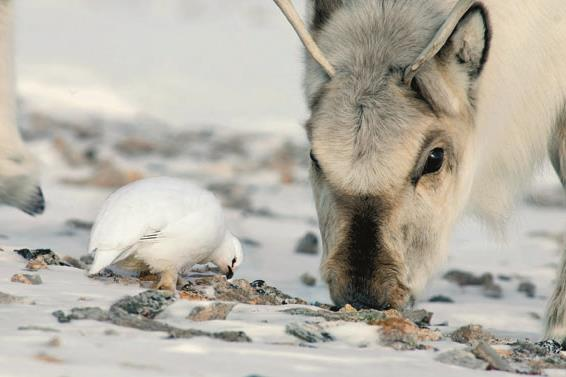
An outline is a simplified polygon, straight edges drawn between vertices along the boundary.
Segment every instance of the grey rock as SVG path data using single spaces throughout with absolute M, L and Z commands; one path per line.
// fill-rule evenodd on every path
M 444 275 L 444 279 L 457 284 L 461 286 L 480 286 L 488 284 L 493 282 L 493 275 L 489 273 L 486 273 L 479 276 L 469 272 L 460 270 L 451 270 Z
M 494 337 L 491 334 L 485 331 L 481 325 L 473 324 L 469 325 L 463 326 L 453 332 L 450 336 L 453 341 L 460 343 L 466 344 L 470 344 L 481 341 L 488 341 Z
M 428 299 L 429 302 L 446 303 L 454 303 L 454 300 L 451 298 L 447 296 L 441 295 L 435 295 Z
M 407 311 L 403 313 L 404 316 L 411 321 L 417 325 L 417 326 L 422 327 L 430 326 L 433 313 L 427 311 L 423 309 L 418 309 L 420 310 Z
M 323 309 L 297 308 L 290 308 L 282 311 L 282 312 L 293 315 L 300 315 L 308 317 L 321 317 L 328 321 L 337 321 L 360 322 L 372 322 L 382 320 L 386 318 L 386 314 L 383 312 L 371 309 L 365 309 L 354 312 L 335 312 Z
M 54 333 L 61 332 L 57 329 L 49 327 L 41 326 L 29 325 L 31 326 L 22 326 L 18 327 L 18 330 L 21 331 L 34 331 L 47 332 Z
M 319 324 L 315 323 L 304 322 L 304 323 L 293 322 L 286 325 L 285 331 L 289 334 L 294 336 L 308 343 L 327 342 L 335 340 L 331 335 L 322 328 Z
M 534 283 L 528 281 L 524 281 L 519 284 L 518 289 L 519 292 L 525 293 L 526 296 L 530 298 L 534 298 L 536 294 L 536 287 Z
M 194 321 L 224 320 L 226 319 L 229 314 L 236 304 L 232 303 L 213 303 L 206 306 L 200 306 L 193 309 L 187 318 Z
M 81 220 L 79 219 L 70 219 L 65 222 L 66 226 L 73 229 L 80 230 L 89 231 L 91 230 L 93 226 L 93 222 Z
M 296 246 L 295 251 L 298 253 L 302 254 L 315 255 L 319 254 L 319 241 L 317 236 L 313 232 L 309 232 L 299 240 Z
M 0 305 L 16 304 L 25 302 L 25 299 L 22 297 L 12 295 L 2 292 L 0 292 Z
M 72 321 L 70 320 L 88 320 L 105 321 L 109 320 L 108 312 L 100 308 L 96 307 L 85 307 L 81 308 L 72 308 L 69 314 L 65 314 L 63 311 L 59 310 L 52 313 L 53 316 L 61 323 L 67 323 Z
M 79 258 L 79 261 L 85 264 L 86 265 L 90 265 L 93 263 L 94 259 L 94 255 L 88 254 L 86 255 L 84 255 Z
M 499 299 L 503 297 L 503 291 L 501 286 L 493 282 L 490 282 L 483 285 L 482 290 L 483 295 L 490 298 Z
M 488 363 L 490 369 L 493 369 L 510 372 L 516 371 L 511 366 L 508 361 L 502 358 L 489 344 L 484 341 L 480 341 L 477 345 L 472 348 L 471 352 L 478 358 Z
M 175 294 L 171 292 L 166 291 L 148 290 L 134 296 L 127 296 L 114 303 L 110 308 L 110 313 L 120 308 L 129 314 L 138 315 L 151 319 L 155 318 L 160 313 L 168 306 L 172 304 L 175 300 Z
M 475 355 L 468 351 L 464 350 L 451 350 L 439 354 L 435 359 L 440 362 L 446 364 L 458 366 L 470 369 L 486 370 L 489 364 L 485 361 L 476 358 Z
M 31 274 L 16 274 L 12 276 L 11 281 L 14 282 L 26 284 L 31 285 L 39 285 L 43 283 L 41 278 L 39 275 Z
M 316 285 L 316 278 L 312 275 L 308 273 L 303 273 L 300 277 L 301 282 L 305 285 L 311 287 Z

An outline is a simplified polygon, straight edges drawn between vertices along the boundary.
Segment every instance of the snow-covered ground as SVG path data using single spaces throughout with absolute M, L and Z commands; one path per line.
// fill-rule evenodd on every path
M 0 306 L 0 376 L 85 376 L 96 375 L 177 376 L 340 376 L 344 375 L 463 376 L 483 375 L 489 372 L 447 366 L 434 360 L 439 350 L 397 351 L 380 346 L 375 328 L 361 324 L 344 324 L 328 330 L 338 341 L 300 347 L 297 339 L 285 333 L 288 316 L 278 312 L 282 307 L 238 305 L 225 321 L 194 323 L 185 318 L 195 303 L 179 300 L 160 315 L 161 320 L 182 327 L 215 330 L 244 330 L 254 342 L 236 344 L 203 338 L 168 340 L 162 332 L 149 333 L 88 320 L 59 324 L 51 312 L 85 306 L 107 307 L 120 298 L 143 291 L 136 285 L 109 284 L 87 278 L 82 270 L 53 266 L 38 272 L 44 284 L 28 285 L 10 282 L 12 275 L 24 272 L 25 260 L 11 251 L 12 247 L 50 248 L 60 254 L 80 257 L 86 253 L 89 232 L 67 225 L 69 219 L 92 221 L 110 189 L 93 179 L 105 161 L 123 172 L 119 177 L 177 175 L 213 188 L 232 206 L 226 212 L 235 234 L 247 240 L 246 261 L 236 276 L 250 280 L 260 279 L 292 295 L 311 301 L 329 302 L 328 293 L 318 274 L 319 257 L 295 253 L 296 242 L 308 231 L 317 232 L 316 217 L 306 174 L 306 147 L 299 123 L 306 117 L 300 89 L 300 49 L 291 32 L 271 3 L 261 0 L 243 2 L 196 0 L 141 0 L 122 2 L 111 0 L 17 0 L 19 89 L 22 100 L 22 124 L 32 148 L 42 161 L 47 212 L 33 219 L 11 208 L 0 208 L 1 244 L 6 245 L 0 253 L 0 292 L 24 297 L 26 302 Z M 465 220 L 458 227 L 452 240 L 450 258 L 416 305 L 434 313 L 433 321 L 444 334 L 464 324 L 479 323 L 496 335 L 537 340 L 541 337 L 543 314 L 552 286 L 566 228 L 565 208 L 534 206 L 520 203 L 503 242 L 493 241 L 481 225 Z M 503 298 L 488 298 L 477 287 L 461 287 L 442 279 L 442 272 L 453 269 L 493 274 L 503 290 Z M 559 189 L 557 180 L 547 171 L 533 190 Z M 532 281 L 537 289 L 534 299 L 516 290 L 519 282 Z M 318 279 L 315 287 L 304 286 L 299 277 L 307 271 Z M 430 303 L 427 298 L 440 294 L 451 297 L 456 303 Z M 441 351 L 464 346 L 445 340 L 433 345 Z M 41 326 L 49 330 L 20 330 L 26 326 Z

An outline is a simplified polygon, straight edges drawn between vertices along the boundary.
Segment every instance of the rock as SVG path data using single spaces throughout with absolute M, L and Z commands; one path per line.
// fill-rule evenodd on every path
M 540 355 L 553 354 L 557 354 L 561 352 L 563 348 L 563 347 L 560 343 L 555 340 L 551 339 L 547 339 L 549 340 L 546 340 L 535 343 L 536 346 L 541 348 L 541 350 L 537 352 Z
M 486 282 L 482 287 L 482 291 L 483 295 L 490 298 L 499 299 L 503 297 L 503 293 L 502 288 L 501 286 L 493 282 Z
M 483 370 L 487 369 L 488 363 L 482 360 L 477 359 L 474 354 L 468 351 L 464 350 L 452 350 L 441 353 L 434 359 L 440 362 L 446 364 L 458 366 L 470 369 L 474 369 Z
M 88 320 L 105 321 L 109 320 L 108 312 L 100 308 L 96 307 L 84 307 L 80 308 L 72 308 L 69 315 L 60 310 L 53 312 L 52 315 L 57 319 L 59 323 L 67 323 L 72 321 L 70 320 Z
M 56 336 L 53 336 L 46 344 L 46 346 L 51 347 L 60 347 L 62 343 L 60 337 Z
M 338 310 L 341 313 L 356 313 L 359 311 L 351 305 L 349 304 L 347 304 Z
M 199 293 L 195 292 L 186 291 L 182 290 L 183 291 L 179 291 L 179 298 L 183 300 L 192 301 L 207 301 L 208 299 L 207 297 Z
M 319 243 L 318 238 L 313 232 L 309 232 L 299 240 L 294 251 L 301 254 L 315 255 L 319 255 Z
M 60 257 L 56 253 L 49 249 L 37 249 L 33 250 L 27 249 L 19 249 L 13 251 L 15 252 L 24 258 L 29 261 L 34 260 L 41 259 L 44 263 L 48 265 L 65 266 L 69 267 L 71 266 Z
M 446 273 L 443 278 L 449 281 L 457 284 L 461 286 L 479 286 L 488 284 L 493 282 L 493 275 L 489 273 L 486 273 L 480 276 L 475 275 L 469 272 L 464 271 L 460 270 L 451 270 Z
M 501 357 L 489 344 L 482 340 L 477 345 L 473 347 L 471 351 L 477 358 L 482 360 L 488 363 L 488 368 L 498 370 L 510 372 L 514 372 L 515 371 L 508 362 Z
M 30 285 L 37 285 L 42 284 L 42 280 L 40 276 L 39 275 L 23 274 L 16 274 L 12 276 L 11 281 L 25 284 Z
M 292 315 L 300 315 L 308 317 L 321 317 L 328 321 L 365 322 L 373 325 L 375 321 L 387 318 L 388 313 L 371 309 L 366 309 L 350 311 L 334 312 L 323 309 L 299 308 L 284 309 L 283 312 Z
M 48 268 L 48 266 L 43 259 L 41 256 L 37 258 L 29 261 L 28 262 L 25 267 L 25 269 L 31 271 L 35 271 Z
M 169 338 L 187 338 L 200 337 L 202 336 L 225 341 L 228 342 L 251 342 L 252 340 L 247 336 L 245 332 L 241 331 L 224 331 L 212 333 L 199 330 L 187 329 L 173 329 L 169 331 Z
M 534 298 L 536 294 L 536 287 L 534 283 L 528 281 L 524 281 L 519 284 L 518 288 L 518 292 L 526 293 L 525 294 L 526 296 L 530 298 Z
M 80 230 L 89 231 L 91 230 L 93 226 L 93 222 L 76 219 L 70 219 L 65 222 L 66 226 L 73 229 Z
M 224 320 L 226 319 L 229 314 L 236 304 L 230 303 L 212 303 L 211 305 L 205 306 L 200 306 L 193 309 L 187 318 L 194 321 Z
M 307 322 L 303 323 L 293 322 L 286 325 L 285 331 L 289 334 L 294 336 L 308 343 L 327 342 L 335 340 L 329 333 L 325 331 L 323 327 L 316 323 Z
M 84 255 L 79 258 L 79 261 L 83 263 L 88 266 L 92 264 L 94 260 L 94 255 L 90 254 L 86 254 L 88 255 Z
M 175 301 L 175 294 L 171 292 L 165 291 L 148 290 L 134 296 L 127 296 L 114 303 L 110 308 L 110 312 L 120 308 L 129 314 L 138 315 L 146 318 L 153 319 L 167 307 Z
M 61 332 L 57 329 L 43 326 L 22 326 L 18 327 L 18 330 L 23 331 L 34 331 L 49 332 L 56 333 Z
M 63 261 L 67 263 L 71 266 L 75 268 L 80 269 L 87 270 L 88 268 L 88 266 L 86 264 L 75 258 L 70 256 L 65 256 L 64 258 L 63 256 Z
M 428 299 L 429 302 L 446 303 L 454 303 L 454 300 L 451 298 L 447 296 L 441 295 L 435 295 Z
M 137 137 L 127 137 L 114 145 L 115 150 L 124 155 L 128 157 L 134 157 L 145 156 L 152 153 L 156 152 L 158 150 L 158 146 L 156 143 Z
M 0 305 L 4 305 L 15 304 L 24 303 L 25 301 L 24 297 L 15 296 L 2 292 L 0 292 Z
M 382 320 L 374 321 L 372 324 L 379 326 L 380 342 L 383 345 L 395 348 L 395 349 L 404 350 L 414 349 L 418 348 L 418 342 L 423 341 L 438 341 L 442 336 L 439 331 L 432 330 L 425 328 L 420 328 L 409 319 L 398 317 L 399 318 L 391 317 Z
M 101 161 L 93 173 L 90 177 L 83 179 L 63 179 L 62 182 L 64 183 L 85 186 L 89 186 L 107 188 L 118 188 L 143 178 L 143 174 L 139 171 L 120 168 L 110 161 Z
M 216 275 L 203 277 L 195 280 L 194 285 L 181 288 L 185 291 L 203 295 L 210 299 L 221 301 L 228 301 L 258 305 L 274 305 L 297 304 L 307 304 L 303 299 L 292 297 L 284 293 L 273 287 L 266 285 L 264 281 L 258 280 L 251 283 L 243 279 L 235 279 L 231 281 L 226 280 L 223 276 Z
M 453 332 L 450 336 L 451 339 L 456 342 L 466 344 L 470 344 L 475 343 L 481 341 L 490 341 L 494 337 L 483 329 L 482 325 L 472 324 L 461 327 Z
M 417 326 L 422 327 L 430 326 L 433 313 L 427 311 L 423 309 L 418 309 L 420 310 L 407 311 L 403 313 L 404 317 L 408 319 L 417 325 Z
M 304 285 L 309 286 L 311 287 L 316 285 L 316 278 L 310 274 L 308 273 L 303 273 L 300 278 L 301 281 Z

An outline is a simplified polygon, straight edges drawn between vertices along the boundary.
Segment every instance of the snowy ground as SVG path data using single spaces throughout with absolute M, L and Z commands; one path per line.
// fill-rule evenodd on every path
M 312 301 L 329 302 L 327 291 L 318 274 L 319 257 L 295 253 L 295 244 L 308 231 L 317 231 L 316 218 L 306 175 L 307 152 L 299 124 L 304 115 L 300 89 L 300 53 L 292 35 L 268 2 L 256 0 L 240 5 L 195 0 L 183 8 L 185 2 L 135 1 L 130 9 L 112 0 L 92 2 L 85 0 L 22 0 L 18 2 L 18 59 L 23 107 L 21 125 L 44 166 L 44 190 L 49 204 L 43 217 L 31 218 L 10 208 L 0 208 L 1 244 L 7 245 L 0 253 L 0 292 L 24 297 L 26 302 L 0 306 L 0 376 L 180 375 L 201 376 L 339 376 L 348 374 L 417 376 L 484 375 L 488 372 L 448 366 L 434 360 L 440 351 L 464 347 L 449 340 L 433 344 L 439 351 L 396 351 L 379 345 L 376 329 L 363 324 L 345 324 L 329 330 L 338 340 L 308 348 L 284 331 L 289 316 L 279 313 L 280 307 L 238 305 L 226 320 L 194 324 L 185 318 L 195 304 L 180 300 L 163 312 L 159 319 L 177 326 L 213 330 L 244 330 L 254 342 L 240 345 L 203 338 L 170 340 L 162 333 L 149 333 L 90 320 L 59 324 L 50 313 L 82 306 L 107 307 L 121 297 L 143 291 L 136 285 L 107 284 L 87 278 L 81 270 L 55 266 L 39 272 L 44 284 L 33 286 L 10 282 L 12 275 L 24 272 L 25 261 L 9 250 L 15 247 L 50 248 L 60 254 L 78 257 L 85 255 L 89 232 L 71 227 L 66 222 L 72 218 L 90 222 L 110 190 L 99 183 L 115 183 L 117 178 L 94 180 L 104 161 L 121 171 L 119 178 L 127 179 L 135 176 L 176 175 L 213 187 L 232 207 L 226 211 L 235 234 L 257 243 L 246 247 L 246 261 L 236 276 L 250 280 L 262 279 L 287 293 Z M 433 322 L 444 334 L 469 323 L 479 323 L 496 335 L 540 340 L 544 309 L 552 287 L 566 225 L 565 207 L 532 206 L 521 203 L 509 227 L 506 243 L 493 242 L 479 224 L 465 221 L 455 230 L 448 263 L 433 281 L 416 306 L 434 312 Z M 443 271 L 452 269 L 508 276 L 510 280 L 495 279 L 503 288 L 502 299 L 486 298 L 478 287 L 461 288 L 441 278 Z M 531 299 L 516 290 L 521 280 L 536 283 L 537 294 Z M 558 189 L 557 181 L 548 174 L 534 190 Z M 304 286 L 299 277 L 306 271 L 318 278 L 315 287 Z M 450 296 L 456 303 L 429 303 L 427 298 L 439 294 Z M 49 331 L 18 329 L 27 326 L 45 326 Z M 257 51 L 266 51 L 259 59 L 243 59 Z M 221 59 L 228 55 L 231 65 Z M 179 49 L 184 44 L 194 49 Z

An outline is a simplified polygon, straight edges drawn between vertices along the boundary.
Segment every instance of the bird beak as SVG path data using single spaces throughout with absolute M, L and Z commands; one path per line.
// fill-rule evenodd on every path
M 228 272 L 226 273 L 226 277 L 227 279 L 231 279 L 232 278 L 234 274 L 232 269 L 229 265 L 228 267 Z

